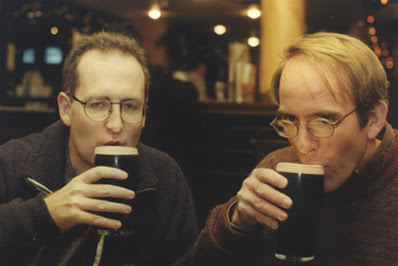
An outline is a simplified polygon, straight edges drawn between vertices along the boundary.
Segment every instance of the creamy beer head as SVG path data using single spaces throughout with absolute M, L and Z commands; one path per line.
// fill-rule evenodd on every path
M 138 151 L 137 148 L 133 147 L 125 146 L 100 146 L 96 147 L 94 152 L 95 154 L 108 155 L 138 155 Z
M 323 166 L 319 165 L 297 164 L 299 163 L 287 163 L 283 162 L 277 164 L 276 169 L 277 172 L 292 173 L 298 173 L 314 175 L 324 175 L 324 170 Z

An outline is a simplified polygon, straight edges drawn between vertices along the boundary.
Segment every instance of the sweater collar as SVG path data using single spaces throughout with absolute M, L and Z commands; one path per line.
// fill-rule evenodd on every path
M 382 140 L 379 146 L 371 157 L 364 165 L 359 168 L 355 170 L 358 175 L 363 175 L 370 172 L 377 167 L 377 166 L 382 160 L 388 151 L 390 147 L 393 143 L 396 137 L 394 131 L 391 126 L 390 124 L 386 123 L 386 124 L 382 131 L 379 135 L 378 138 Z
M 376 191 L 388 185 L 395 176 L 398 171 L 398 164 L 394 162 L 398 151 L 397 130 L 392 129 L 391 125 L 387 123 L 382 132 L 381 143 L 375 152 L 365 165 L 354 171 L 346 183 L 341 186 L 336 192 L 331 194 L 343 195 L 353 197 L 363 196 Z

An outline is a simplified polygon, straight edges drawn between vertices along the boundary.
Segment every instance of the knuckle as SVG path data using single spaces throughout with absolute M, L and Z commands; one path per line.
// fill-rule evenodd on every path
M 102 217 L 97 215 L 94 215 L 92 219 L 92 223 L 95 225 L 101 225 L 101 223 Z
M 68 203 L 69 207 L 72 211 L 74 211 L 79 208 L 81 201 L 76 197 L 71 197 Z
M 266 189 L 262 184 L 261 186 L 257 186 L 255 189 L 255 191 L 258 195 L 263 196 L 267 195 L 267 193 Z
M 101 194 L 106 197 L 107 195 L 108 197 L 111 193 L 110 189 L 106 187 L 102 187 L 101 190 Z
M 93 174 L 94 176 L 98 176 L 102 174 L 102 167 L 94 167 L 93 169 L 92 167 Z
M 262 210 L 263 208 L 263 200 L 259 199 L 255 199 L 254 201 L 253 199 L 253 204 L 254 208 L 258 210 Z
M 244 187 L 249 185 L 250 183 L 250 178 L 251 177 L 247 178 L 242 182 L 242 186 Z
M 106 204 L 104 203 L 100 203 L 97 205 L 99 210 L 102 211 L 106 210 Z

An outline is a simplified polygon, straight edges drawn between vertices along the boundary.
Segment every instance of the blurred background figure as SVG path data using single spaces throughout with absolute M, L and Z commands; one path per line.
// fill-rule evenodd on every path
M 195 141 L 192 133 L 194 125 L 196 105 L 198 98 L 198 92 L 193 83 L 175 79 L 164 70 L 161 66 L 153 65 L 149 63 L 148 66 L 151 78 L 150 81 L 148 108 L 146 116 L 146 124 L 142 132 L 141 139 L 143 143 L 156 148 L 165 152 L 172 156 L 180 165 L 182 169 L 186 172 L 188 168 L 191 148 Z M 121 33 L 136 40 L 141 43 L 141 38 L 139 33 L 133 25 L 126 23 L 121 23 L 111 26 L 110 31 Z M 189 174 L 185 174 L 189 180 Z
M 191 82 L 195 87 L 199 95 L 199 99 L 203 99 L 208 98 L 207 91 L 206 82 L 205 78 L 206 78 L 207 67 L 204 61 L 200 60 L 199 55 L 189 58 L 187 63 L 187 67 L 185 71 L 181 70 L 173 72 L 173 77 L 176 79 L 187 82 Z

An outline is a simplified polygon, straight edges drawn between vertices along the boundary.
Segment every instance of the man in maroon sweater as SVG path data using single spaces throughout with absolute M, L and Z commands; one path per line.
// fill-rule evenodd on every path
M 225 204 L 217 207 L 212 211 L 194 249 L 193 265 L 269 265 L 288 264 L 274 259 L 275 245 L 275 234 L 280 224 L 289 219 L 287 211 L 295 203 L 278 189 L 287 187 L 287 179 L 273 170 L 278 162 L 298 162 L 306 164 L 321 164 L 325 169 L 325 198 L 316 241 L 316 253 L 311 265 L 392 265 L 398 262 L 398 159 L 396 155 L 398 151 L 397 132 L 386 121 L 388 109 L 388 83 L 385 71 L 376 55 L 361 41 L 345 35 L 333 33 L 317 33 L 304 36 L 288 47 L 273 79 L 274 96 L 279 104 L 279 114 L 272 124 L 279 135 L 287 138 L 292 146 L 270 153 L 247 177 L 237 195 Z

